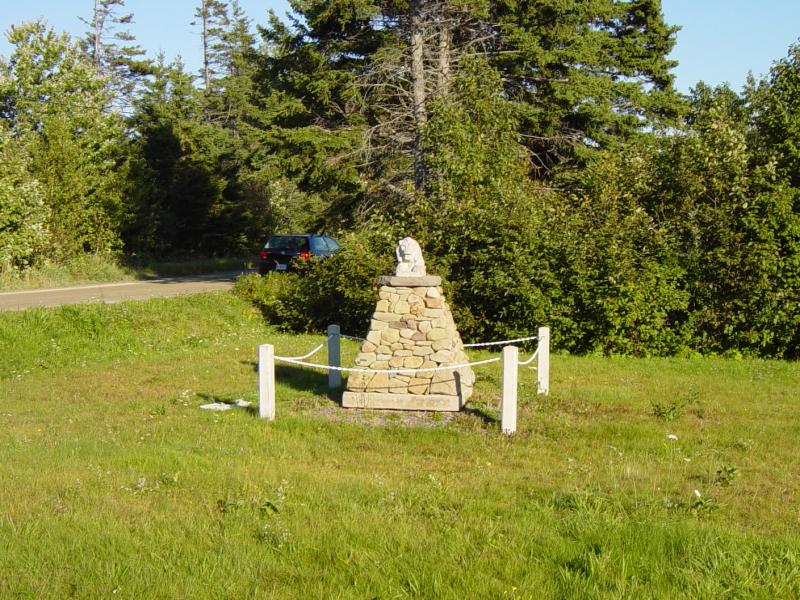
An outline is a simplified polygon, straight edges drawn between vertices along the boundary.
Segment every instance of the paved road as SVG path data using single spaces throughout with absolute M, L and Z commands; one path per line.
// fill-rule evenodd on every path
M 230 289 L 241 271 L 228 272 L 204 275 L 186 276 L 130 282 L 8 292 L 0 292 L 0 311 L 21 310 L 35 306 L 56 306 L 67 304 L 94 302 L 113 303 L 128 300 L 181 295 Z

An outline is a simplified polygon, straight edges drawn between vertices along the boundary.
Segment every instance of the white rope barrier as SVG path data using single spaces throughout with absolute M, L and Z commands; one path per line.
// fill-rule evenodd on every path
M 286 357 L 292 360 L 302 360 L 308 358 L 312 356 L 322 349 L 324 346 L 324 344 L 320 344 L 315 348 L 313 350 L 306 354 L 301 356 L 291 357 Z M 275 357 L 276 360 L 279 357 Z
M 525 366 L 533 362 L 533 360 L 537 358 L 539 352 L 539 348 L 537 348 L 528 360 L 522 361 L 517 364 L 520 366 Z
M 326 370 L 335 370 L 343 372 L 380 373 L 395 374 L 400 373 L 429 372 L 455 370 L 462 368 L 497 362 L 502 360 L 498 357 L 470 363 L 459 364 L 442 367 L 415 369 L 410 368 L 406 369 L 402 368 L 381 370 L 379 369 L 369 369 L 338 367 L 327 365 L 312 363 L 308 363 L 298 359 L 286 357 L 274 356 L 274 360 L 313 368 L 318 368 Z
M 506 344 L 501 356 L 474 362 L 429 368 L 404 368 L 382 369 L 349 368 L 340 366 L 340 351 L 339 338 L 344 338 L 363 341 L 365 339 L 341 334 L 338 325 L 331 325 L 328 329 L 328 364 L 311 363 L 304 360 L 320 351 L 326 344 L 321 344 L 305 355 L 294 357 L 275 356 L 273 346 L 269 344 L 259 345 L 258 364 L 259 394 L 259 415 L 272 421 L 275 417 L 275 361 L 328 371 L 329 390 L 341 386 L 340 372 L 354 373 L 389 374 L 449 371 L 503 361 L 502 372 L 501 430 L 506 434 L 511 435 L 516 431 L 516 416 L 518 367 L 528 365 L 536 359 L 537 381 L 537 394 L 549 394 L 550 332 L 549 327 L 540 327 L 537 336 L 532 336 L 495 342 L 465 344 L 464 347 L 479 347 Z M 518 348 L 509 344 L 531 340 L 538 340 L 537 348 L 530 358 L 524 361 L 518 360 Z
M 366 341 L 366 338 L 365 338 L 343 334 L 339 333 L 340 337 L 351 340 L 358 341 Z
M 539 336 L 529 336 L 525 337 L 498 341 L 478 343 L 463 344 L 463 347 L 484 347 L 498 345 L 506 345 L 517 342 L 537 340 Z M 352 336 L 340 333 L 339 336 L 346 339 L 358 341 L 366 341 L 366 338 L 356 336 Z
M 538 339 L 538 336 L 531 336 L 527 337 L 505 340 L 492 342 L 488 342 L 467 344 L 463 344 L 464 347 L 482 347 L 496 345 L 508 345 L 515 342 L 529 341 Z

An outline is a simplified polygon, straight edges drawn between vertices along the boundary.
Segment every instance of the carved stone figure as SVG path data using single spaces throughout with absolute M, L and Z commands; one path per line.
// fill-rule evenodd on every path
M 396 249 L 396 255 L 398 262 L 396 270 L 396 276 L 401 277 L 422 277 L 426 276 L 426 269 L 420 245 L 417 241 L 410 237 L 405 237 L 398 242 Z

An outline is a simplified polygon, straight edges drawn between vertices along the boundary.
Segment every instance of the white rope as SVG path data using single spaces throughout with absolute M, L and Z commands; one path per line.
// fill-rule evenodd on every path
M 516 342 L 529 341 L 538 339 L 537 336 L 526 337 L 500 341 L 468 344 L 463 344 L 463 347 L 482 347 L 487 346 L 507 344 Z M 365 338 L 343 334 L 339 333 L 340 337 L 347 339 L 359 341 L 366 341 Z
M 536 336 L 526 337 L 506 340 L 491 342 L 477 343 L 467 344 L 463 344 L 464 347 L 482 347 L 487 346 L 509 344 L 514 342 L 518 342 L 534 340 L 539 338 Z
M 315 348 L 310 352 L 304 355 L 295 357 L 288 357 L 288 359 L 293 360 L 302 360 L 310 357 L 315 354 L 324 347 L 324 344 L 321 344 Z M 275 357 L 276 359 L 279 357 Z
M 383 370 L 336 367 L 329 365 L 302 362 L 300 359 L 286 357 L 274 356 L 274 360 L 309 367 L 346 372 L 379 373 L 395 374 L 400 373 L 429 372 L 456 370 L 462 368 L 497 362 L 501 360 L 500 357 L 469 363 L 441 367 L 420 369 L 389 369 Z
M 340 333 L 337 335 L 341 338 L 358 341 L 366 341 L 366 338 L 365 338 L 354 336 L 347 335 L 347 334 Z M 328 339 L 330 339 L 335 336 L 333 334 L 329 335 L 328 334 Z
M 340 332 L 340 337 L 351 340 L 360 341 L 366 341 L 366 338 L 364 338 L 342 334 Z
M 518 365 L 523 366 L 530 364 L 537 356 L 539 351 L 539 350 L 538 346 L 535 352 L 534 350 L 534 352 L 530 358 L 525 361 L 521 362 L 518 362 Z

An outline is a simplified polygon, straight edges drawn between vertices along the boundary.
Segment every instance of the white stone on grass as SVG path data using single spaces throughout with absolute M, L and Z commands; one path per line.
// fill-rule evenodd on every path
M 202 405 L 198 408 L 205 410 L 218 411 L 218 412 L 230 410 L 234 408 L 250 408 L 252 403 L 242 400 L 244 399 L 237 399 L 234 403 L 222 402 L 215 402 Z

